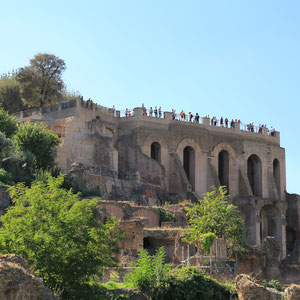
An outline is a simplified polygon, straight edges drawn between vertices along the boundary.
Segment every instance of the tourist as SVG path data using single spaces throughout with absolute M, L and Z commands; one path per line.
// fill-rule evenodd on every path
M 228 118 L 226 116 L 225 123 L 226 128 L 228 128 Z
M 194 120 L 195 123 L 199 123 L 199 115 L 200 114 L 196 113 Z
M 116 116 L 116 111 L 115 106 L 114 104 L 112 110 L 113 108 L 113 115 Z M 97 110 L 97 109 L 96 108 L 96 110 Z
M 232 128 L 236 127 L 234 125 L 234 120 L 232 119 L 230 126 Z
M 125 116 L 128 117 L 129 116 L 129 112 L 127 107 L 125 111 Z
M 274 129 L 271 125 L 270 134 L 271 136 L 275 136 L 275 127 Z
M 155 117 L 158 117 L 158 112 L 157 107 L 156 105 L 154 111 Z
M 175 120 L 176 118 L 176 112 L 173 108 L 172 110 L 172 119 Z
M 223 124 L 223 117 L 221 116 L 220 122 L 220 126 L 223 127 L 224 127 Z
M 163 117 L 162 116 L 162 113 L 161 108 L 160 106 L 158 111 L 159 113 L 159 118 Z
M 152 118 L 153 115 L 153 111 L 152 107 L 150 107 L 149 114 Z

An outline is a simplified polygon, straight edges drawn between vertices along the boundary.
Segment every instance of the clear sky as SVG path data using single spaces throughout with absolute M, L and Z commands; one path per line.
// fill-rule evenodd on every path
M 0 56 L 0 74 L 27 65 L 32 57 L 39 52 L 52 53 L 65 60 L 67 67 L 63 77 L 69 89 L 80 92 L 84 97 L 105 106 L 115 105 L 117 109 L 133 108 L 144 102 L 146 107 L 157 105 L 168 111 L 172 109 L 197 112 L 202 116 L 209 114 L 219 117 L 240 118 L 243 123 L 264 123 L 281 132 L 281 146 L 286 148 L 287 191 L 291 193 L 300 193 L 300 154 L 299 114 L 300 80 L 300 1 L 256 0 L 240 1 L 223 0 L 215 1 L 137 0 L 77 1 L 73 0 L 3 1 L 0 10 L 1 39 Z

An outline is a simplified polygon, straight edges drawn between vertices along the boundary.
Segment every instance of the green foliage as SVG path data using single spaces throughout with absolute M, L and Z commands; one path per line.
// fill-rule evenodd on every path
M 63 174 L 55 178 L 46 173 L 43 180 L 33 182 L 30 189 L 21 183 L 8 189 L 14 205 L 8 208 L 7 212 L 1 219 L 3 226 L 0 230 L 0 253 L 15 253 L 25 258 L 38 274 L 43 277 L 46 285 L 55 290 L 63 290 L 63 299 L 88 299 L 75 297 L 76 293 L 84 291 L 92 276 L 101 277 L 101 270 L 106 266 L 115 266 L 114 256 L 117 251 L 116 243 L 120 236 L 119 232 L 115 229 L 116 222 L 109 218 L 105 225 L 99 224 L 94 215 L 94 210 L 97 204 L 97 199 L 86 199 L 80 200 L 78 195 L 61 188 L 64 178 Z
M 0 106 L 2 106 L 8 113 L 12 113 L 20 111 L 25 109 L 25 107 L 21 99 L 20 92 L 20 84 L 17 80 L 16 77 L 16 73 L 11 73 L 13 74 L 3 74 L 0 78 Z
M 58 137 L 42 123 L 36 123 L 22 123 L 18 124 L 18 130 L 14 137 L 16 144 L 16 149 L 23 151 L 30 151 L 34 155 L 35 161 L 35 169 L 37 170 L 41 169 L 46 170 L 50 168 L 54 165 L 56 156 L 56 149 L 60 141 Z
M 279 281 L 275 280 L 270 280 L 268 283 L 266 280 L 262 280 L 264 281 L 262 282 L 265 287 L 273 288 L 281 292 L 284 292 L 285 290 L 284 286 L 282 285 L 281 284 Z
M 155 300 L 179 300 L 183 299 L 198 300 L 223 300 L 231 298 L 231 294 L 230 290 L 223 286 L 215 280 L 203 274 L 203 272 L 196 267 L 181 267 L 183 268 L 173 270 L 169 275 L 154 292 L 152 299 Z
M 126 285 L 131 288 L 137 288 L 143 293 L 150 298 L 153 292 L 166 277 L 170 270 L 170 265 L 164 263 L 165 257 L 165 252 L 164 247 L 160 247 L 152 258 L 145 249 L 140 250 L 138 258 L 135 264 L 132 265 L 132 267 L 136 268 L 125 276 L 124 281 Z
M 8 112 L 4 109 L 0 107 L 0 132 L 1 132 L 8 138 L 12 137 L 16 132 L 17 130 L 17 125 L 14 119 L 14 117 L 10 116 Z
M 160 222 L 167 222 L 171 221 L 172 222 L 176 222 L 177 220 L 174 216 L 173 212 L 166 208 L 159 208 L 158 211 L 160 215 Z
M 65 62 L 54 55 L 44 53 L 40 53 L 30 60 L 30 65 L 19 69 L 17 78 L 21 86 L 21 95 L 24 102 L 30 106 L 34 107 L 48 105 L 59 102 L 62 98 L 62 93 L 64 86 L 63 81 L 61 77 L 63 72 L 66 68 Z
M 206 254 L 208 254 L 210 253 L 210 249 L 213 244 L 214 241 L 216 237 L 215 233 L 209 232 L 201 235 L 201 247 Z
M 5 170 L 1 168 L 0 169 L 0 185 L 10 185 L 12 183 L 12 179 L 10 174 Z
M 230 203 L 225 188 L 221 186 L 218 188 L 213 187 L 212 192 L 206 193 L 204 199 L 193 205 L 186 208 L 189 219 L 187 228 L 183 233 L 187 242 L 198 245 L 203 236 L 203 234 L 212 233 L 219 238 L 223 238 L 227 246 L 230 251 L 241 251 L 245 249 L 244 237 L 246 236 L 243 219 L 241 217 L 237 206 Z
M 67 174 L 64 178 L 64 183 L 63 181 L 62 187 L 68 190 L 71 189 L 75 193 L 81 193 L 82 197 L 88 197 L 92 196 L 97 197 L 101 197 L 102 195 L 101 191 L 99 186 L 98 186 L 91 188 L 86 188 L 86 186 L 78 183 L 74 177 L 73 175 Z M 57 177 L 62 173 L 60 168 L 56 167 L 55 167 L 51 169 L 51 172 L 52 176 Z

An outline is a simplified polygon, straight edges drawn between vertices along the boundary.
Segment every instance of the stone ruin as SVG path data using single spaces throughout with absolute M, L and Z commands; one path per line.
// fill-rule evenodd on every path
M 119 112 L 96 105 L 88 105 L 81 99 L 67 103 L 22 112 L 15 115 L 18 122 L 43 122 L 62 139 L 57 154 L 57 162 L 62 171 L 73 176 L 78 182 L 91 188 L 99 186 L 102 193 L 102 199 L 99 203 L 97 216 L 100 222 L 105 222 L 106 216 L 113 215 L 121 220 L 120 226 L 126 231 L 126 240 L 121 243 L 121 252 L 120 261 L 125 265 L 135 258 L 138 248 L 146 248 L 151 252 L 161 245 L 166 246 L 168 262 L 179 263 L 181 259 L 181 242 L 180 233 L 187 220 L 182 204 L 183 200 L 196 201 L 213 186 L 226 185 L 232 202 L 238 206 L 245 221 L 247 232 L 246 243 L 257 252 L 264 250 L 263 241 L 271 235 L 278 249 L 278 262 L 284 261 L 294 265 L 300 263 L 300 196 L 286 193 L 285 151 L 280 145 L 280 134 L 276 131 L 270 135 L 265 127 L 256 132 L 246 131 L 242 124 L 235 122 L 234 128 L 212 126 L 209 118 L 202 118 L 200 124 L 173 120 L 171 112 L 164 112 L 162 119 L 144 115 L 144 108 L 135 108 L 132 116 L 121 117 Z M 167 202 L 177 222 L 163 220 L 159 212 L 159 207 L 163 207 Z M 190 249 L 192 255 L 194 250 Z

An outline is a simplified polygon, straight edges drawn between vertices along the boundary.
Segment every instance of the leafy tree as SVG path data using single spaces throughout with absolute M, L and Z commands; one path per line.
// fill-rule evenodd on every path
M 167 275 L 171 269 L 170 265 L 164 263 L 165 257 L 165 252 L 164 247 L 160 247 L 152 258 L 151 257 L 146 250 L 142 249 L 139 253 L 139 256 L 136 263 L 132 266 L 136 268 L 131 272 L 126 275 L 124 281 L 127 287 L 137 288 L 147 296 L 150 297 L 155 289 L 158 287 L 161 282 Z
M 21 85 L 21 94 L 22 98 L 26 104 L 33 107 L 40 106 L 49 105 L 57 102 L 61 99 L 64 86 L 63 81 L 61 77 L 63 72 L 66 68 L 65 62 L 61 59 L 54 55 L 50 54 L 42 53 L 38 53 L 34 58 L 30 60 L 30 65 L 19 69 L 18 76 L 18 80 Z
M 79 199 L 79 195 L 66 190 L 60 187 L 64 179 L 63 175 L 55 178 L 46 173 L 44 179 L 33 182 L 31 188 L 26 187 L 21 183 L 8 189 L 14 205 L 8 208 L 7 213 L 0 218 L 4 226 L 0 228 L 0 253 L 15 253 L 25 258 L 38 274 L 43 277 L 46 285 L 53 289 L 62 291 L 63 299 L 77 299 L 76 292 L 82 292 L 89 283 L 93 276 L 101 276 L 102 267 L 115 265 L 114 255 L 117 251 L 116 242 L 120 236 L 115 229 L 116 223 L 113 219 L 108 219 L 104 226 L 95 219 L 94 211 L 97 204 L 97 199 Z
M 20 90 L 20 84 L 17 80 L 16 75 L 17 74 L 13 72 L 12 74 L 5 74 L 0 77 L 0 106 L 1 106 L 10 113 L 18 112 L 19 111 L 24 110 L 25 107 L 21 99 Z
M 245 249 L 244 238 L 246 234 L 244 227 L 244 222 L 239 213 L 238 207 L 230 203 L 227 194 L 225 187 L 221 186 L 218 188 L 213 187 L 212 191 L 205 194 L 204 199 L 193 205 L 187 209 L 187 214 L 189 218 L 187 229 L 183 233 L 187 242 L 198 245 L 202 238 L 204 238 L 205 250 L 207 251 L 213 243 L 213 235 L 219 238 L 223 238 L 227 246 L 230 251 L 240 251 Z
M 21 151 L 30 151 L 34 155 L 35 159 L 35 167 L 38 171 L 39 169 L 46 170 L 52 167 L 55 163 L 56 154 L 56 150 L 60 140 L 51 130 L 49 130 L 45 124 L 36 122 L 37 123 L 22 123 L 18 124 L 18 130 L 14 137 L 16 144 L 16 148 Z
M 14 119 L 14 117 L 10 116 L 8 112 L 5 109 L 1 108 L 0 109 L 0 132 L 2 132 L 8 138 L 12 137 L 15 133 L 17 130 L 17 125 Z

